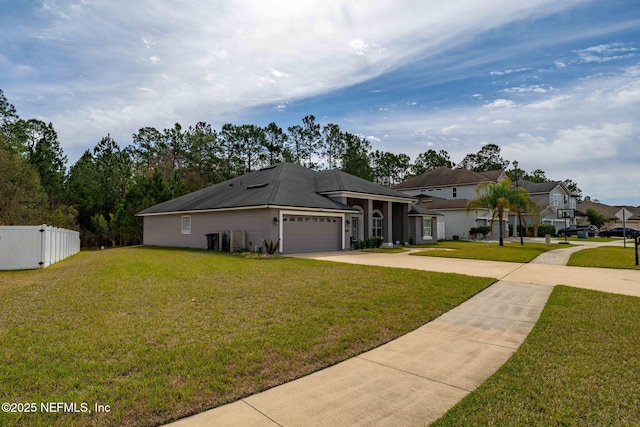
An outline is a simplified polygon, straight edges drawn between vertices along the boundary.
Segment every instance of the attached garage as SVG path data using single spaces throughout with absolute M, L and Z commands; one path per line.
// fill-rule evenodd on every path
M 288 253 L 338 251 L 343 249 L 342 232 L 343 228 L 342 223 L 342 217 L 330 216 L 322 216 L 299 214 L 282 214 L 282 237 L 281 244 L 283 252 Z

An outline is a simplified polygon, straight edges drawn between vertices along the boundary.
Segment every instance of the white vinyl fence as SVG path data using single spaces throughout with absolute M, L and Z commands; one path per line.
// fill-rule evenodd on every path
M 38 226 L 0 226 L 0 270 L 11 270 L 44 268 L 75 254 L 80 251 L 80 241 L 79 232 L 45 225 Z

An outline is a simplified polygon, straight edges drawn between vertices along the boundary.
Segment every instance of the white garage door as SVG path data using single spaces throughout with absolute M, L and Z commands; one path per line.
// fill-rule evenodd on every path
M 342 249 L 342 243 L 341 239 L 342 229 L 342 219 L 338 217 L 325 217 L 298 215 L 283 215 L 283 253 L 289 253 L 335 251 Z

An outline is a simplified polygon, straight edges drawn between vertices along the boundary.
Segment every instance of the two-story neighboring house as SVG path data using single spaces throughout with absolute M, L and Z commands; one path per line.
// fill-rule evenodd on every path
M 558 218 L 558 211 L 561 209 L 577 209 L 577 197 L 573 195 L 563 182 L 559 181 L 536 183 L 522 179 L 518 181 L 519 186 L 527 190 L 538 207 L 536 214 L 525 213 L 524 217 L 527 224 L 547 224 L 554 225 L 557 230 L 576 224 L 576 219 L 572 218 L 566 219 L 566 226 L 565 219 Z M 512 217 L 511 224 L 515 225 L 516 218 Z
M 393 188 L 414 197 L 418 198 L 418 205 L 424 208 L 441 213 L 444 216 L 438 218 L 438 234 L 440 238 L 452 239 L 456 238 L 465 239 L 469 237 L 469 229 L 481 226 L 491 225 L 492 212 L 488 209 L 466 212 L 467 202 L 477 197 L 476 188 L 478 184 L 486 182 L 496 183 L 507 177 L 504 170 L 498 170 L 486 172 L 476 172 L 465 169 L 450 169 L 446 167 L 441 167 L 409 179 Z M 493 224 L 493 238 L 497 238 L 499 231 L 497 224 Z M 504 228 L 504 235 L 508 236 L 507 221 L 505 215 Z
M 448 239 L 458 238 L 465 239 L 469 237 L 469 230 L 473 227 L 491 225 L 492 213 L 489 209 L 466 212 L 467 202 L 477 197 L 476 189 L 479 183 L 496 183 L 508 177 L 503 169 L 486 172 L 476 172 L 464 169 L 452 169 L 441 167 L 407 180 L 393 188 L 419 199 L 418 205 L 429 210 L 440 212 L 444 215 L 438 219 L 438 236 Z M 521 179 L 513 186 L 518 185 L 528 191 L 537 206 L 536 213 L 524 213 L 524 220 L 527 225 L 536 224 L 552 224 L 558 230 L 565 227 L 565 219 L 558 218 L 558 209 L 577 209 L 577 199 L 562 181 L 536 183 Z M 511 225 L 517 231 L 517 216 L 512 213 L 505 214 L 504 229 L 504 236 L 508 236 L 508 226 Z M 566 220 L 567 227 L 576 223 L 575 217 Z M 493 238 L 497 238 L 498 232 L 497 226 L 494 222 Z

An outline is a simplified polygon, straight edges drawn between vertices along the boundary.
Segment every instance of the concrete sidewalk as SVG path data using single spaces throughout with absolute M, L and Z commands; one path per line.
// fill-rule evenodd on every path
M 535 324 L 554 286 L 558 284 L 636 296 L 640 296 L 640 271 L 559 266 L 576 248 L 565 248 L 560 254 L 548 255 L 528 264 L 414 256 L 407 253 L 392 254 L 361 252 L 306 254 L 301 257 L 330 261 L 455 273 L 495 278 L 499 281 L 459 306 L 420 328 L 382 346 L 336 365 L 283 385 L 212 410 L 172 423 L 176 427 L 223 426 L 371 426 L 424 426 L 435 420 L 494 373 L 518 348 Z
M 399 426 L 422 426 L 433 422 L 469 392 L 475 389 L 505 363 L 525 339 L 537 320 L 553 287 L 500 281 L 457 307 L 418 329 L 380 347 L 338 364 L 294 381 L 221 407 L 172 423 L 174 427 L 221 426 Z
M 572 267 L 558 264 L 560 260 L 568 259 L 568 252 L 585 249 L 589 247 L 599 246 L 620 245 L 619 241 L 614 243 L 580 245 L 580 249 L 574 248 L 561 249 L 556 251 L 563 251 L 560 256 L 547 255 L 547 260 L 555 258 L 550 264 L 543 264 L 540 257 L 536 258 L 538 262 L 518 263 L 419 256 L 411 256 L 408 252 L 391 254 L 364 252 L 355 252 L 307 254 L 303 257 L 321 260 L 379 266 L 416 269 L 421 270 L 464 274 L 498 279 L 513 282 L 554 286 L 559 284 L 588 289 L 634 296 L 640 296 L 640 270 L 635 270 L 577 267 Z

